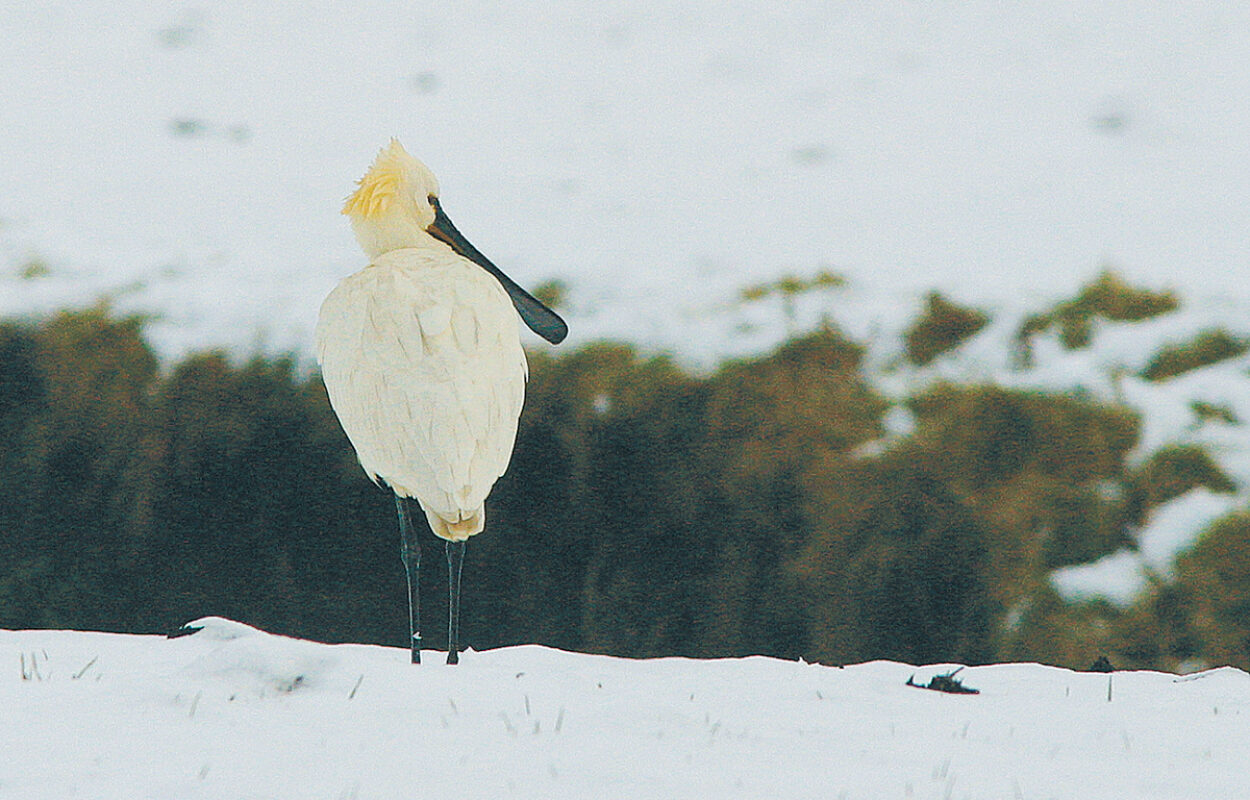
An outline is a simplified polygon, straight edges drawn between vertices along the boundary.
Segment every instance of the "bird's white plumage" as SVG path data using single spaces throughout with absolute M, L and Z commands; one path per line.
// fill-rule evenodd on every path
M 436 536 L 459 542 L 481 531 L 485 523 L 484 500 L 509 463 L 523 400 L 527 366 L 519 338 L 519 317 L 506 291 L 495 277 L 431 232 L 436 220 L 437 182 L 430 170 L 393 139 L 380 153 L 342 209 L 371 262 L 368 267 L 342 281 L 322 303 L 316 334 L 318 359 L 331 404 L 369 477 L 385 482 L 397 495 L 418 499 Z
M 519 319 L 510 300 L 498 282 L 481 268 L 431 238 L 430 246 L 392 250 L 377 256 L 368 267 L 342 281 L 323 302 L 317 329 L 318 357 L 330 401 L 368 476 L 385 481 L 396 493 L 419 500 L 436 535 L 452 540 L 463 539 L 483 530 L 485 497 L 507 466 L 515 438 L 527 369 L 518 334 Z

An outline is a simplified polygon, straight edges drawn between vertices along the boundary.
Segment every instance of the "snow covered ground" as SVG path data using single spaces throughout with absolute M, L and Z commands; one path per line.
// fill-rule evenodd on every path
M 634 661 L 526 646 L 466 654 L 460 666 L 406 664 L 407 651 L 374 646 L 322 644 L 280 637 L 211 617 L 199 633 L 179 638 L 56 631 L 0 631 L 0 797 L 111 800 L 146 798 L 631 798 L 969 798 L 1186 800 L 1243 796 L 1250 774 L 1244 754 L 1250 749 L 1250 675 L 1229 667 L 1181 677 L 1160 673 L 1080 673 L 1030 663 L 964 668 L 955 677 L 980 694 L 954 695 L 908 687 L 955 668 L 876 662 L 839 668 L 768 659 Z

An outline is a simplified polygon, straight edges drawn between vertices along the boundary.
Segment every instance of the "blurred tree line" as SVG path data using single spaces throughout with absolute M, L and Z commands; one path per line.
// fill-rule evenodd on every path
M 463 639 L 476 649 L 531 641 L 576 650 L 640 656 L 733 656 L 758 653 L 833 663 L 888 658 L 916 662 L 1032 659 L 1082 668 L 1104 653 L 1120 666 L 1172 667 L 1188 659 L 1250 666 L 1250 513 L 1222 519 L 1178 565 L 1177 576 L 1128 609 L 1061 602 L 1046 578 L 1055 567 L 1089 561 L 1128 545 L 1151 508 L 1198 485 L 1229 492 L 1234 487 L 1200 448 L 1170 448 L 1133 467 L 1125 458 L 1137 443 L 1139 421 L 1132 411 L 1078 396 L 949 383 L 932 386 L 905 401 L 915 428 L 884 446 L 889 403 L 863 375 L 864 348 L 829 326 L 793 338 L 768 355 L 726 363 L 704 376 L 616 343 L 532 354 L 527 400 L 512 465 L 491 494 L 488 531 L 471 542 L 465 568 Z M 240 365 L 220 353 L 197 354 L 163 370 L 143 336 L 143 320 L 95 308 L 0 328 L 0 628 L 51 627 L 158 633 L 205 614 L 223 615 L 277 632 L 325 640 L 402 644 L 406 633 L 404 582 L 392 501 L 364 478 L 328 404 L 323 385 L 288 358 L 255 358 Z M 906 338 L 909 358 L 925 364 L 986 324 L 984 316 L 934 295 Z M 427 642 L 439 647 L 445 620 L 445 568 L 439 543 L 426 531 L 422 584 Z M 1100 293 L 1131 290 L 1094 284 L 1095 301 L 1060 309 L 1062 325 L 1099 312 Z M 1022 337 L 1051 323 L 1040 319 Z

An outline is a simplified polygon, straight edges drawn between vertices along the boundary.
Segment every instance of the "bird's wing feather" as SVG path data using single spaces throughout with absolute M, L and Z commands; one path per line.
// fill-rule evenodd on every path
M 523 397 L 526 366 L 519 342 L 517 313 L 498 283 L 465 259 L 432 259 L 420 251 L 395 251 L 378 258 L 375 265 L 343 281 L 323 303 L 317 338 L 319 359 L 330 400 L 367 473 L 420 500 L 425 506 L 450 519 L 479 509 L 495 480 L 504 472 L 510 457 Z

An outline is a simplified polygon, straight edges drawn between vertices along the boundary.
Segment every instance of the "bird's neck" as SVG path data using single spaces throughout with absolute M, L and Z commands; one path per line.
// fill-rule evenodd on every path
M 364 220 L 353 218 L 352 223 L 353 231 L 360 246 L 371 259 L 390 251 L 409 248 L 430 249 L 445 247 L 443 243 L 436 239 L 415 223 L 405 219 L 385 220 Z

